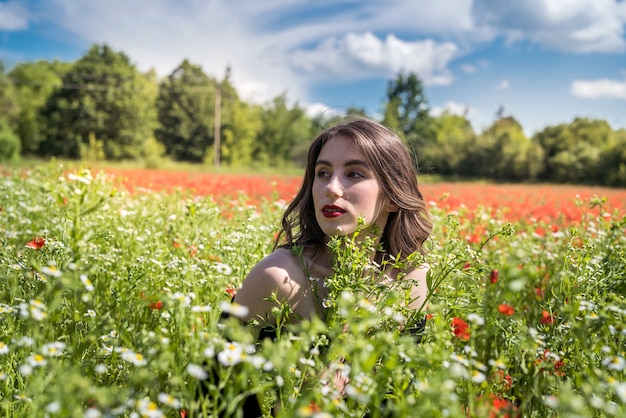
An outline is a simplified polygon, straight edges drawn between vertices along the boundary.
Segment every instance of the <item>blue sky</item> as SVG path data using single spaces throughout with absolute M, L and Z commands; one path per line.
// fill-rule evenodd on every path
M 177 0 L 153 0 L 146 2 L 123 0 L 0 0 L 0 57 L 9 67 L 17 62 L 42 59 L 72 61 L 81 57 L 93 43 L 105 43 L 127 54 L 142 72 L 152 68 L 165 77 L 185 59 L 201 66 L 207 74 L 221 78 L 227 66 L 231 66 L 233 82 L 244 99 L 262 103 L 281 93 L 314 113 L 324 109 L 339 112 L 353 105 L 365 108 L 370 115 L 381 116 L 387 84 L 400 71 L 416 72 L 422 79 L 431 112 L 437 114 L 446 109 L 455 113 L 465 113 L 477 131 L 491 124 L 500 105 L 523 125 L 528 136 L 550 125 L 570 122 L 577 116 L 604 119 L 616 128 L 626 127 L 626 0 L 615 0 Z

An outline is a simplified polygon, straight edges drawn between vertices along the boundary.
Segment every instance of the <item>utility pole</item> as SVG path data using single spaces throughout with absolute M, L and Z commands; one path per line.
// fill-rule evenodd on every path
M 221 138 L 220 140 L 221 130 L 221 111 L 222 89 L 223 83 L 229 80 L 231 70 L 230 66 L 227 66 L 225 72 L 225 77 L 221 82 L 215 81 L 215 103 L 214 126 L 214 167 L 220 167 L 220 146 Z
M 220 133 L 221 121 L 221 94 L 222 88 L 221 83 L 216 80 L 215 103 L 214 126 L 214 167 L 220 167 L 220 139 L 221 131 Z

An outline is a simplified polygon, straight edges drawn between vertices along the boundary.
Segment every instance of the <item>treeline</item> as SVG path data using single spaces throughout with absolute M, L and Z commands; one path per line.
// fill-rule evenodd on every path
M 200 67 L 185 60 L 167 77 L 160 80 L 154 72 L 141 73 L 125 53 L 112 50 L 108 45 L 93 45 L 83 57 L 73 63 L 44 61 L 20 63 L 7 72 L 0 63 L 0 162 L 24 157 L 84 159 L 89 160 L 141 160 L 148 167 L 156 168 L 167 159 L 215 165 L 248 166 L 279 166 L 291 162 L 302 164 L 309 142 L 317 132 L 344 117 L 324 114 L 311 118 L 300 105 L 289 103 L 285 93 L 264 104 L 249 103 L 241 99 L 230 80 L 230 69 L 221 78 L 209 76 Z M 421 172 L 450 176 L 487 178 L 502 181 L 540 181 L 600 184 L 626 187 L 626 129 L 613 130 L 606 121 L 577 118 L 571 122 L 547 127 L 528 138 L 517 121 L 500 110 L 491 125 L 477 134 L 466 117 L 447 113 L 434 117 L 430 113 L 420 80 L 414 73 L 399 75 L 388 83 L 383 122 L 400 134 L 413 152 Z M 363 109 L 349 107 L 345 114 L 368 116 Z

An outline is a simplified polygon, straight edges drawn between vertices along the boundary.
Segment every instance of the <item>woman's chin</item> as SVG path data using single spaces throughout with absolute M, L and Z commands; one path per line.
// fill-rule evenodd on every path
M 323 231 L 329 236 L 344 236 L 352 233 L 356 231 L 354 227 L 347 228 L 349 227 L 341 226 L 335 226 L 337 227 L 330 228 L 326 228 L 326 231 Z

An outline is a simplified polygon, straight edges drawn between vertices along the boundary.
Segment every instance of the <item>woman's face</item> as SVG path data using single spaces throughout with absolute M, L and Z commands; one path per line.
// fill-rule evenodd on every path
M 353 233 L 356 229 L 359 218 L 363 218 L 366 226 L 376 224 L 382 234 L 390 212 L 395 211 L 395 206 L 387 199 L 371 166 L 361 154 L 355 150 L 350 140 L 342 136 L 336 136 L 328 141 L 322 148 L 316 162 L 314 179 L 312 189 L 316 220 L 325 235 L 343 235 Z

